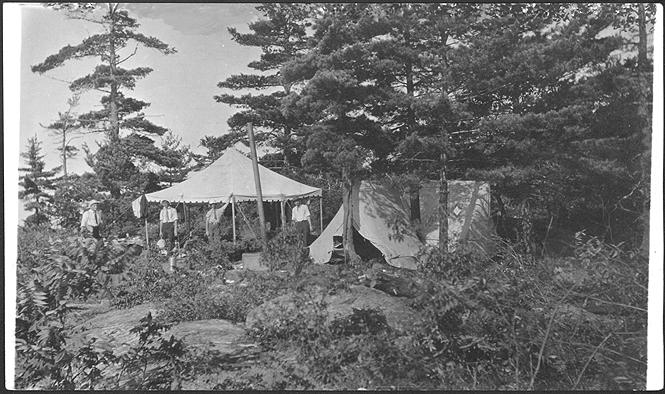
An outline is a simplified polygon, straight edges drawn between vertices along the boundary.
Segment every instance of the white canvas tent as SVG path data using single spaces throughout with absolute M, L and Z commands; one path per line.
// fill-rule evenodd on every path
M 203 170 L 193 173 L 184 181 L 162 190 L 144 195 L 149 202 L 158 202 L 162 200 L 167 200 L 171 202 L 202 203 L 218 202 L 225 203 L 229 202 L 256 201 L 257 197 L 251 159 L 232 148 L 226 150 L 222 156 Z M 288 178 L 265 167 L 259 165 L 263 201 L 281 201 L 314 196 L 321 196 L 321 189 L 309 186 Z
M 218 203 L 231 204 L 232 208 L 234 241 L 236 237 L 235 217 L 236 203 L 246 201 L 254 201 L 258 200 L 252 165 L 252 160 L 233 148 L 228 148 L 222 156 L 203 170 L 193 173 L 185 180 L 168 188 L 144 195 L 147 202 L 159 202 L 163 200 L 176 203 Z M 279 174 L 261 165 L 258 165 L 262 192 L 262 200 L 270 202 L 280 201 L 282 214 L 282 223 L 285 219 L 285 201 L 294 199 L 321 196 L 321 189 L 306 185 Z
M 409 200 L 401 191 L 391 187 L 363 181 L 352 193 L 353 226 L 361 236 L 380 251 L 387 263 L 397 267 L 413 269 L 417 268 L 419 253 L 424 246 L 438 244 L 438 225 L 436 209 L 438 205 L 438 189 L 435 183 L 424 185 L 420 192 L 420 204 L 421 218 L 425 233 L 419 237 L 410 224 L 410 213 Z M 469 181 L 449 181 L 449 220 L 449 250 L 453 250 L 463 241 L 471 241 L 475 247 L 479 245 L 487 252 L 493 231 L 489 215 L 489 187 L 488 183 Z M 310 257 L 314 263 L 323 264 L 331 260 L 334 250 L 333 237 L 341 237 L 343 230 L 343 206 L 338 212 L 321 234 L 310 246 Z
M 359 186 L 355 187 L 352 194 L 353 220 L 353 225 L 360 235 L 374 245 L 383 255 L 386 261 L 393 266 L 413 269 L 417 267 L 416 255 L 423 245 L 409 225 L 409 211 L 405 207 L 398 192 L 388 187 L 364 181 Z M 321 264 L 327 263 L 331 258 L 334 250 L 333 236 L 342 236 L 343 230 L 343 207 L 340 208 L 337 213 L 321 234 L 309 247 L 311 257 L 314 263 Z

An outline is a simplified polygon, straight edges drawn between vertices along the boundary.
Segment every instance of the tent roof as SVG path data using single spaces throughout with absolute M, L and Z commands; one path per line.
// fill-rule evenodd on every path
M 234 196 L 236 201 L 242 201 L 257 200 L 257 196 L 251 159 L 231 147 L 226 150 L 222 156 L 203 170 L 193 173 L 188 179 L 171 187 L 152 193 L 146 194 L 147 200 L 152 202 L 166 200 L 173 202 L 203 203 L 210 202 L 229 202 Z M 321 189 L 303 184 L 279 174 L 259 164 L 259 170 L 263 201 L 276 201 L 293 199 L 312 196 L 321 196 Z

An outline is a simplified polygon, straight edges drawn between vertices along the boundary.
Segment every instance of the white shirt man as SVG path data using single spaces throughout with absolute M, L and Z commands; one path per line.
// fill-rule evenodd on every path
M 211 237 L 215 229 L 219 224 L 223 216 L 224 209 L 226 206 L 219 208 L 219 203 L 211 203 L 211 208 L 206 214 L 205 220 L 205 224 L 206 236 Z
M 93 238 L 97 239 L 101 239 L 101 236 L 99 232 L 99 229 L 103 221 L 101 213 L 98 209 L 98 201 L 94 200 L 89 203 L 89 209 L 84 212 L 82 216 L 80 227 L 81 230 L 86 230 L 90 232 Z
M 166 200 L 161 201 L 163 209 L 160 212 L 160 237 L 166 240 L 167 246 L 167 250 L 171 250 L 173 247 L 173 242 L 178 230 L 178 217 L 177 212 L 175 208 L 170 207 L 170 203 Z
M 299 241 L 303 243 L 303 245 L 307 245 L 310 230 L 312 226 L 311 223 L 309 207 L 305 204 L 301 204 L 301 200 L 295 200 L 295 205 L 292 209 L 291 214 L 291 220 L 295 223 L 297 231 L 299 235 Z

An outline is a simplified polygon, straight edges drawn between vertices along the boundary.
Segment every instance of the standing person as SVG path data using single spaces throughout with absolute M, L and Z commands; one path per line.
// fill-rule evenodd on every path
M 166 249 L 169 253 L 174 247 L 175 236 L 178 231 L 178 217 L 176 209 L 170 206 L 169 200 L 162 200 L 161 204 L 163 208 L 160 212 L 160 239 L 164 239 L 166 242 Z
M 292 221 L 295 223 L 296 229 L 298 236 L 299 241 L 306 247 L 311 227 L 310 211 L 307 205 L 302 203 L 301 199 L 297 199 L 294 203 L 296 205 L 292 208 L 291 217 Z
M 223 214 L 223 208 L 219 208 L 219 203 L 215 202 L 210 203 L 210 210 L 206 213 L 205 220 L 205 231 L 209 241 L 213 239 L 217 239 L 219 234 L 219 227 Z
M 102 238 L 100 234 L 100 228 L 103 222 L 103 217 L 102 219 L 101 213 L 98 209 L 99 202 L 97 200 L 93 200 L 88 203 L 89 209 L 84 212 L 82 216 L 80 227 L 80 232 L 84 234 L 89 234 L 98 241 Z

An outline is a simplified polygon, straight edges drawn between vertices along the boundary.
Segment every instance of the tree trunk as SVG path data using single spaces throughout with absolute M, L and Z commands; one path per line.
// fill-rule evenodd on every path
M 642 238 L 640 248 L 640 254 L 647 259 L 649 255 L 650 215 L 650 199 L 651 129 L 651 114 L 649 110 L 652 96 L 652 83 L 650 66 L 647 55 L 647 43 L 646 18 L 644 4 L 640 3 L 638 6 L 638 30 L 639 34 L 638 53 L 638 68 L 640 88 L 640 95 L 639 116 L 644 119 L 643 134 L 643 152 L 641 156 L 641 170 L 643 202 L 641 217 L 642 227 Z
M 447 171 L 446 165 L 447 157 L 445 150 L 447 145 L 447 132 L 444 131 L 442 152 L 441 157 L 440 182 L 439 187 L 439 204 L 438 208 L 439 230 L 439 250 L 443 255 L 447 255 L 448 251 L 448 194 Z
M 63 171 L 64 177 L 67 178 L 67 164 L 66 137 L 66 132 L 67 124 L 65 123 L 62 135 L 62 153 Z
M 358 257 L 355 250 L 353 235 L 353 212 L 354 208 L 353 193 L 353 188 L 354 184 L 353 180 L 349 178 L 347 174 L 343 174 L 344 181 L 343 182 L 343 243 L 346 259 L 350 261 L 356 260 Z
M 109 5 L 110 26 L 109 37 L 109 61 L 111 84 L 111 90 L 109 99 L 110 107 L 110 130 L 109 137 L 112 142 L 117 142 L 119 139 L 119 120 L 117 103 L 118 91 L 118 85 L 115 79 L 116 71 L 116 53 L 114 40 L 115 22 L 115 12 L 118 6 L 111 3 Z

